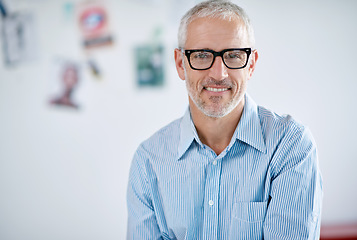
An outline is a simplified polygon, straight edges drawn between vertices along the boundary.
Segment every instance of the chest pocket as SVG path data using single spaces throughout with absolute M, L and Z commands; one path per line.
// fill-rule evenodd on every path
M 236 202 L 233 206 L 231 226 L 230 225 L 229 239 L 240 239 L 259 240 L 263 239 L 263 225 L 267 209 L 267 202 Z

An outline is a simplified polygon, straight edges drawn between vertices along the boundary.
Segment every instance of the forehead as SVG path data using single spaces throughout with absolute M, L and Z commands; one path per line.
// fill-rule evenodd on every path
M 237 18 L 233 18 L 230 20 L 226 20 L 218 18 L 209 18 L 205 17 L 203 18 L 198 18 L 194 20 L 188 25 L 187 32 L 187 37 L 185 47 L 187 49 L 193 49 L 206 48 L 218 51 L 229 48 L 234 48 L 247 47 L 248 42 L 247 37 L 246 29 L 244 25 L 243 21 Z

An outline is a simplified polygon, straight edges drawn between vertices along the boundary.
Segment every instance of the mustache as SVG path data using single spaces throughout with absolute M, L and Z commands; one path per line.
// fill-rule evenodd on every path
M 218 80 L 211 78 L 208 79 L 202 82 L 202 85 L 203 87 L 208 86 L 212 86 L 212 85 L 221 87 L 230 88 L 231 88 L 235 85 L 227 78 L 222 80 Z

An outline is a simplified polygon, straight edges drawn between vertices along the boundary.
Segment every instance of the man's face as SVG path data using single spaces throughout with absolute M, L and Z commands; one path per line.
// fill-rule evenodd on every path
M 190 106 L 195 107 L 202 111 L 206 116 L 218 118 L 225 116 L 239 105 L 242 109 L 244 104 L 244 96 L 247 86 L 247 81 L 251 76 L 254 70 L 257 54 L 255 50 L 251 56 L 251 62 L 244 69 L 228 69 L 224 64 L 221 57 L 216 57 L 212 67 L 207 70 L 193 70 L 189 65 L 186 57 L 183 56 L 179 49 L 175 49 L 175 55 L 176 67 L 181 79 L 186 80 L 186 84 L 189 96 Z M 218 52 L 230 48 L 242 48 L 251 47 L 248 43 L 247 35 L 243 24 L 237 19 L 230 21 L 213 18 L 198 18 L 189 24 L 187 31 L 187 37 L 185 49 L 210 49 Z M 184 64 L 181 62 L 184 57 Z

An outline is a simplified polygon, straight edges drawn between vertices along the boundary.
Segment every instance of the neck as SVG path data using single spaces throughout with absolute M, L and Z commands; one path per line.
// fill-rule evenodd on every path
M 206 115 L 200 110 L 196 106 L 190 99 L 190 107 L 192 119 L 197 131 L 199 137 L 202 143 L 208 146 L 218 155 L 228 146 L 231 140 L 235 130 L 240 120 L 243 111 L 244 103 L 244 98 L 233 111 L 223 117 L 219 118 L 210 117 Z

